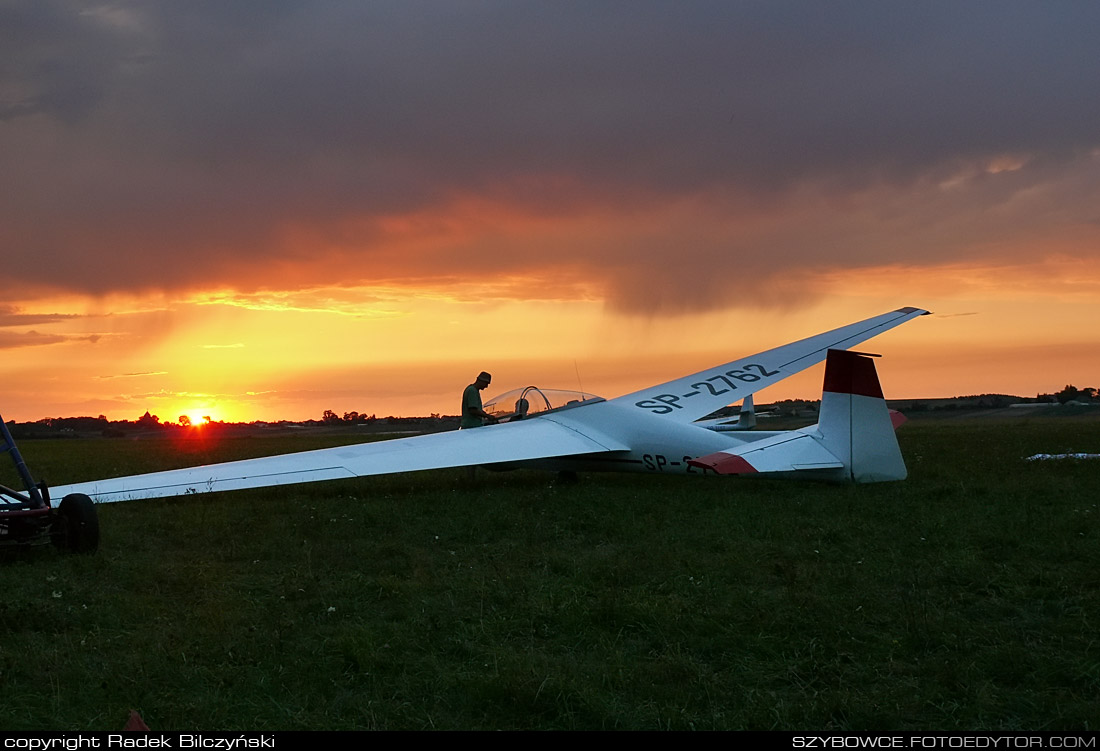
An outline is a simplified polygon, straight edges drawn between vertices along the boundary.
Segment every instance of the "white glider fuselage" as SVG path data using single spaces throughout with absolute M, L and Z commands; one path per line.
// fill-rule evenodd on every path
M 591 401 L 527 419 L 548 421 L 591 437 L 597 434 L 611 444 L 627 445 L 630 449 L 506 463 L 507 467 L 523 467 L 562 471 L 630 471 L 701 475 L 707 470 L 687 465 L 689 460 L 767 437 L 769 432 L 746 431 L 740 433 L 718 432 L 691 424 L 665 420 L 649 411 L 634 409 L 615 400 L 607 401 Z M 498 430 L 507 428 L 509 423 L 477 429 L 482 430 Z

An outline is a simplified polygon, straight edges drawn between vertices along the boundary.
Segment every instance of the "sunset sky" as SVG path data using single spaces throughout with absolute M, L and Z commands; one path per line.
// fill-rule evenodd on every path
M 483 368 L 495 374 L 487 395 L 530 383 L 614 396 L 905 305 L 934 311 L 859 348 L 884 354 L 879 367 L 887 397 L 906 398 L 994 392 L 1029 395 L 1100 382 L 1100 2 L 757 1 L 287 0 L 0 0 L 0 413 L 8 421 L 82 415 L 134 420 L 147 410 L 170 422 L 184 414 L 236 421 L 319 418 L 325 409 L 393 415 L 457 414 L 460 391 Z M 815 369 L 759 395 L 758 400 L 820 396 L 821 370 Z

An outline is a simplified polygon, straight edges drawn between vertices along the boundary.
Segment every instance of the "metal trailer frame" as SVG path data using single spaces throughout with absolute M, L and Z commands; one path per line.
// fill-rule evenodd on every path
M 74 493 L 66 496 L 56 507 L 52 505 L 47 485 L 43 482 L 35 482 L 5 422 L 0 416 L 0 452 L 9 454 L 24 488 L 20 491 L 0 485 L 0 548 L 17 547 L 32 547 L 52 542 L 56 547 L 79 553 L 93 554 L 98 548 L 99 528 L 95 505 L 87 495 Z

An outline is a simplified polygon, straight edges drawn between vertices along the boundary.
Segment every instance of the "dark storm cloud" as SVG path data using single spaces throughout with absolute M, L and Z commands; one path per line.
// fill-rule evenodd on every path
M 220 274 L 239 276 L 251 261 L 291 265 L 313 261 L 306 249 L 286 240 L 288 230 L 344 252 L 358 264 L 348 275 L 371 279 L 371 263 L 387 238 L 370 218 L 429 211 L 461 196 L 508 204 L 548 218 L 598 207 L 626 226 L 634 214 L 687 199 L 711 205 L 701 218 L 752 215 L 811 183 L 834 196 L 950 178 L 961 165 L 1020 153 L 1046 177 L 1100 145 L 1100 71 L 1094 47 L 1100 9 L 1095 3 L 929 3 L 907 6 L 874 2 L 260 2 L 72 2 L 29 0 L 0 7 L 3 61 L 0 71 L 1 247 L 10 281 L 47 281 L 80 290 L 193 284 Z M 822 249 L 799 243 L 822 232 L 811 225 L 789 235 L 737 239 L 735 228 L 690 233 L 685 240 L 722 271 L 762 248 L 788 264 L 820 260 Z M 561 257 L 621 271 L 625 258 L 661 259 L 684 235 L 657 231 L 597 254 L 560 248 Z M 853 218 L 824 228 L 838 263 L 861 263 L 860 229 Z M 610 297 L 628 309 L 647 283 L 628 269 Z M 491 253 L 491 263 L 523 269 L 530 263 L 522 243 Z M 669 278 L 672 299 L 697 290 L 686 273 Z M 984 192 L 967 198 L 979 211 L 998 201 Z M 431 263 L 448 266 L 445 248 Z M 444 273 L 465 267 L 456 259 Z

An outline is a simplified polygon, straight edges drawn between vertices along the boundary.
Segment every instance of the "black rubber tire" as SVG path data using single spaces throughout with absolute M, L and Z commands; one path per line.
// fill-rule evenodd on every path
M 87 495 L 75 493 L 64 497 L 57 508 L 56 517 L 51 530 L 51 535 L 54 545 L 74 553 L 91 554 L 97 552 L 99 541 L 99 531 L 98 518 L 95 505 Z

